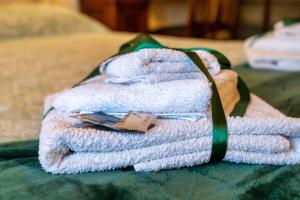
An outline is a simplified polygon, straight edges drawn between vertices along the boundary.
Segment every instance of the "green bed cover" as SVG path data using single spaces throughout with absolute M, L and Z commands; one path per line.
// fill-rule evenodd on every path
M 186 168 L 169 170 L 153 173 L 137 173 L 131 168 L 104 172 L 67 175 L 51 175 L 42 170 L 37 157 L 38 140 L 9 143 L 0 145 L 0 199 L 53 199 L 57 200 L 68 199 L 273 199 L 300 199 L 300 165 L 290 166 L 277 166 L 238 164 L 225 162 L 214 164 L 207 164 L 199 166 Z M 236 68 L 240 75 L 247 83 L 253 92 L 286 114 L 295 117 L 300 117 L 300 73 L 291 73 L 249 69 L 245 64 Z

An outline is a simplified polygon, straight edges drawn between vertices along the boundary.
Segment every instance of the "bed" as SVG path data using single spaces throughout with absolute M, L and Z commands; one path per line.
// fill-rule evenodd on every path
M 155 173 L 137 173 L 131 168 L 103 172 L 68 175 L 51 175 L 42 170 L 37 158 L 38 138 L 43 108 L 43 99 L 47 95 L 68 87 L 82 78 L 102 60 L 116 52 L 120 45 L 135 36 L 135 34 L 104 31 L 77 31 L 71 34 L 53 34 L 41 37 L 29 37 L 0 40 L 0 169 L 0 199 L 300 199 L 300 165 L 290 166 L 276 166 L 237 164 L 224 162 L 193 167 L 163 171 Z M 253 92 L 286 114 L 295 117 L 300 117 L 300 73 L 290 73 L 260 70 L 253 70 L 246 65 L 242 41 L 225 41 L 219 42 L 207 40 L 156 36 L 162 43 L 172 47 L 208 47 L 216 49 L 224 53 L 231 61 L 235 69 L 245 81 Z

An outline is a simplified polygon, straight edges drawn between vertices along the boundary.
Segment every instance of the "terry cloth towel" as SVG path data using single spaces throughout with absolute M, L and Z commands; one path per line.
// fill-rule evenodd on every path
M 160 82 L 153 84 L 143 84 L 139 83 L 133 84 L 115 84 L 105 83 L 100 76 L 95 80 L 60 93 L 54 101 L 52 106 L 61 112 L 70 113 L 85 113 L 101 111 L 107 113 L 126 113 L 130 111 L 137 111 L 148 112 L 156 114 L 177 114 L 182 117 L 190 113 L 194 113 L 201 117 L 207 117 L 210 106 L 210 100 L 212 93 L 210 85 L 207 78 L 181 80 L 177 80 L 165 82 Z M 230 70 L 222 70 L 214 77 L 225 112 L 228 113 L 232 110 L 234 105 L 239 99 L 239 94 L 237 90 L 237 74 Z
M 293 40 L 299 41 L 300 39 L 300 19 L 299 19 L 294 22 L 290 22 L 289 20 L 284 20 L 277 22 L 274 26 L 275 37 L 284 39 Z
M 177 168 L 187 166 L 192 166 L 208 162 L 210 157 L 212 141 L 212 126 L 211 119 L 202 119 L 195 122 L 183 120 L 158 120 L 156 126 L 144 134 L 114 132 L 88 128 L 76 128 L 73 126 L 81 121 L 70 117 L 68 113 L 64 113 L 54 110 L 43 121 L 40 137 L 39 154 L 39 159 L 42 166 L 46 171 L 56 174 L 65 174 L 110 170 L 134 165 L 134 169 L 138 171 L 156 171 L 169 168 Z M 239 163 L 272 164 L 277 165 L 293 164 L 300 163 L 300 119 L 287 117 L 256 96 L 251 95 L 251 102 L 248 107 L 244 117 L 227 117 L 227 121 L 229 130 L 228 149 L 224 160 Z M 50 101 L 44 105 L 51 105 Z
M 186 79 L 196 79 L 204 76 L 193 62 L 189 59 L 187 55 L 180 51 L 169 49 L 143 49 L 139 51 L 130 53 L 120 56 L 113 57 L 100 65 L 100 69 L 101 73 L 106 75 L 106 81 L 112 83 L 154 83 L 166 81 Z M 201 59 L 212 76 L 217 74 L 221 68 L 216 57 L 210 53 L 203 50 L 196 50 L 195 52 Z
M 273 31 L 264 35 L 258 36 L 253 36 L 246 40 L 245 45 L 245 50 L 248 61 L 251 67 L 256 68 L 261 68 L 277 70 L 288 71 L 300 71 L 300 40 L 298 39 L 292 40 L 280 38 L 275 37 Z

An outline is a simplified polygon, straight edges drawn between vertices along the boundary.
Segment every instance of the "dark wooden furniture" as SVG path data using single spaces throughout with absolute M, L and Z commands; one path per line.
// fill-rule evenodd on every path
M 188 20 L 186 28 L 186 35 L 191 36 L 202 37 L 216 39 L 230 39 L 234 38 L 236 30 L 237 19 L 239 3 L 239 0 L 188 0 Z
M 112 29 L 115 30 L 117 29 L 117 11 L 115 3 L 115 0 L 81 0 L 81 8 L 82 12 L 83 12 L 97 20 L 103 23 Z
M 107 25 L 109 27 L 114 30 L 126 31 L 141 32 L 147 32 L 147 20 L 149 0 L 81 0 L 81 10 L 85 13 Z
M 271 11 L 272 1 L 270 0 L 264 0 L 264 8 L 263 17 L 262 32 L 265 32 L 269 30 L 271 15 Z
M 184 2 L 188 4 L 188 19 L 185 25 L 174 27 L 164 27 L 158 30 L 151 32 L 153 33 L 182 36 L 199 37 L 217 39 L 234 39 L 236 36 L 236 32 L 240 0 L 187 0 Z M 83 12 L 100 21 L 112 29 L 121 31 L 144 32 L 148 32 L 147 26 L 148 24 L 148 7 L 152 0 L 81 0 L 81 8 Z M 263 14 L 262 31 L 266 31 L 269 27 L 270 23 L 271 4 L 271 0 L 264 0 L 262 5 L 263 5 L 264 10 Z
M 178 29 L 175 28 L 159 30 L 153 33 L 158 33 L 162 34 L 201 37 L 219 39 L 229 39 L 233 38 L 235 34 L 236 20 L 239 0 L 187 0 L 188 8 L 188 20 L 186 26 Z M 112 29 L 122 31 L 143 32 L 147 32 L 148 16 L 148 7 L 151 0 L 81 0 L 81 8 L 83 12 L 100 21 Z

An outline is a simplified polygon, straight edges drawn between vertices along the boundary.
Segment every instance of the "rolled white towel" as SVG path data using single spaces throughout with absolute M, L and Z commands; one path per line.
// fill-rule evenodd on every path
M 166 49 L 143 49 L 139 51 L 115 57 L 101 64 L 100 69 L 102 74 L 106 75 L 106 82 L 113 83 L 154 83 L 166 81 L 186 79 L 192 79 L 204 77 L 203 73 L 198 68 L 184 53 L 176 50 Z M 195 51 L 202 60 L 211 75 L 216 75 L 221 69 L 216 57 L 210 53 L 204 50 L 197 50 Z
M 261 36 L 253 36 L 246 40 L 245 45 L 245 50 L 248 61 L 251 67 L 256 68 L 260 68 L 276 70 L 289 71 L 300 71 L 300 40 L 287 40 L 280 38 L 276 38 L 273 33 L 268 33 Z
M 277 22 L 274 26 L 274 33 L 276 38 L 279 38 L 294 41 L 299 41 L 300 39 L 300 21 L 299 21 L 295 23 L 290 24 L 286 24 L 284 20 Z M 298 44 L 299 46 L 299 43 Z
M 73 127 L 79 120 L 69 117 L 67 113 L 61 113 L 55 110 L 44 119 L 40 136 L 39 159 L 44 169 L 49 172 L 54 173 L 77 173 L 91 171 L 98 171 L 115 169 L 133 165 L 137 171 L 156 171 L 161 169 L 183 167 L 208 162 L 210 154 L 212 126 L 211 119 L 203 119 L 196 122 L 172 120 L 158 120 L 158 123 L 154 127 L 144 134 L 124 133 L 107 131 L 88 128 L 77 128 Z M 300 151 L 297 139 L 293 139 L 294 144 L 290 145 L 291 137 L 299 138 L 300 134 L 300 119 L 286 117 L 281 113 L 256 96 L 251 95 L 251 102 L 244 117 L 227 117 L 229 133 L 228 149 L 225 160 L 236 162 L 267 164 L 277 164 L 279 165 L 300 163 Z
M 138 111 L 156 113 L 179 113 L 196 113 L 203 117 L 207 117 L 209 113 L 211 93 L 212 94 L 210 85 L 207 78 L 201 79 L 180 80 L 165 82 L 161 82 L 154 84 L 132 84 L 128 85 L 118 84 L 107 84 L 100 80 L 92 82 L 79 86 L 58 94 L 53 103 L 53 107 L 61 112 L 74 113 L 81 113 L 102 111 L 108 113 L 126 113 L 130 111 Z M 232 110 L 234 105 L 239 99 L 239 94 L 236 87 L 237 83 L 237 74 L 230 70 L 223 70 L 214 77 L 225 112 L 228 113 Z

